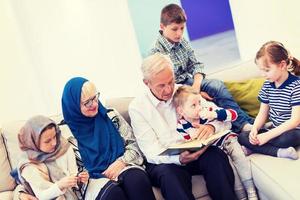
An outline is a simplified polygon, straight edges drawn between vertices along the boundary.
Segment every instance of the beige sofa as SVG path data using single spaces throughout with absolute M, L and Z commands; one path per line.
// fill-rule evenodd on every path
M 252 169 L 254 180 L 259 192 L 261 199 L 277 200 L 296 200 L 300 199 L 300 190 L 298 185 L 300 178 L 300 160 L 294 161 L 285 159 L 275 158 L 263 155 L 254 154 L 250 156 L 252 165 Z M 16 166 L 18 155 L 20 151 L 17 145 L 16 134 L 25 121 L 21 120 L 8 123 L 2 125 L 0 137 L 0 200 L 9 200 L 13 198 L 13 192 L 16 185 L 14 181 L 9 174 L 10 170 Z M 216 78 L 224 80 L 242 80 L 259 76 L 258 71 L 252 62 L 248 62 L 228 69 L 221 70 L 217 73 L 208 75 L 208 78 Z M 196 198 L 203 200 L 210 199 L 207 193 L 204 180 L 202 176 L 195 176 L 193 179 L 193 191 Z M 129 123 L 129 119 L 127 111 L 128 105 L 132 98 L 119 98 L 117 99 L 111 99 L 107 101 L 107 105 L 116 108 L 125 118 Z M 62 132 L 66 137 L 70 135 L 70 132 L 66 125 L 62 127 Z M 158 200 L 163 199 L 158 188 L 154 188 L 155 194 Z M 61 116 L 54 116 L 53 118 L 57 121 L 61 120 Z M 298 151 L 300 156 L 300 148 Z

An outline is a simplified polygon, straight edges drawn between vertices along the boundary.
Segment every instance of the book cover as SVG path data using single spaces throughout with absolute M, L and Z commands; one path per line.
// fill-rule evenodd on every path
M 212 135 L 206 139 L 202 140 L 195 140 L 189 141 L 182 143 L 170 145 L 167 149 L 163 150 L 159 155 L 177 155 L 184 151 L 188 151 L 193 152 L 197 151 L 204 147 L 208 145 L 210 145 L 215 141 L 221 137 L 231 132 L 231 130 L 223 130 L 225 131 L 221 131 Z

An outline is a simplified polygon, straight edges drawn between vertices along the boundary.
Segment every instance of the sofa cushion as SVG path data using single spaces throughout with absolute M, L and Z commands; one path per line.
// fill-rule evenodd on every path
M 260 154 L 253 154 L 250 156 L 252 167 L 252 172 L 254 181 L 256 186 L 261 194 L 267 199 L 278 199 L 291 200 L 300 199 L 299 185 L 300 175 L 299 168 L 300 170 L 300 160 L 293 160 L 282 158 L 273 157 Z M 298 153 L 300 157 L 300 149 L 298 149 Z
M 16 185 L 13 179 L 10 175 L 11 167 L 7 155 L 8 157 L 8 153 L 5 144 L 4 138 L 2 137 L 2 133 L 0 133 L 0 192 L 2 192 L 12 190 L 14 189 Z M 0 199 L 6 199 L 1 197 L 0 195 Z
M 251 79 L 243 81 L 236 82 L 234 81 L 229 81 L 225 82 L 225 84 L 229 91 L 232 95 L 235 100 L 240 106 L 243 110 L 247 112 L 250 116 L 255 117 L 258 113 L 260 105 L 260 103 L 257 98 L 259 92 L 264 82 L 264 78 L 254 78 L 256 79 Z

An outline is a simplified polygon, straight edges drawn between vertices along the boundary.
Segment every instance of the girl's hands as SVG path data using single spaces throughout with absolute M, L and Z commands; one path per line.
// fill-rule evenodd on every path
M 257 136 L 258 132 L 257 129 L 253 128 L 252 129 L 249 134 L 249 142 L 254 145 L 258 145 L 259 143 L 259 139 L 258 141 Z
M 66 188 L 76 187 L 77 185 L 78 176 L 77 178 L 75 175 L 70 175 L 72 176 L 68 176 L 64 177 L 58 181 L 56 183 L 60 189 L 61 190 L 68 189 Z
M 89 176 L 88 172 L 84 171 L 82 173 L 81 171 L 78 175 L 79 181 L 85 184 L 87 184 L 89 177 Z
M 127 166 L 126 165 L 123 161 L 119 160 L 117 160 L 111 164 L 103 173 L 103 175 L 104 175 L 108 178 L 112 180 L 115 180 L 117 178 L 121 171 L 123 169 Z
M 264 133 L 258 134 L 258 133 L 257 129 L 253 128 L 252 129 L 249 135 L 249 139 L 250 143 L 254 145 L 258 145 L 260 146 L 265 144 L 270 140 L 272 139 L 272 133 L 269 131 Z
M 269 140 L 273 139 L 269 136 L 271 135 L 270 131 L 263 133 L 257 135 L 258 145 L 260 146 L 266 144 Z

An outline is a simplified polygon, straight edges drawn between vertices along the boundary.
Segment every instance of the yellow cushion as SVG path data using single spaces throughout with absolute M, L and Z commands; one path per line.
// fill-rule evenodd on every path
M 260 78 L 254 78 L 256 79 L 251 79 L 239 82 L 233 81 L 226 81 L 225 84 L 229 91 L 233 96 L 233 97 L 243 110 L 247 112 L 250 116 L 255 117 L 258 113 L 260 105 L 260 103 L 257 98 L 259 92 L 265 80 L 266 79 Z

